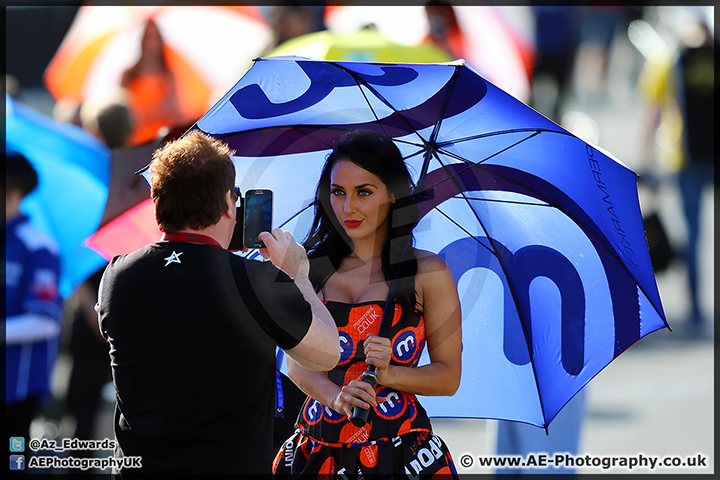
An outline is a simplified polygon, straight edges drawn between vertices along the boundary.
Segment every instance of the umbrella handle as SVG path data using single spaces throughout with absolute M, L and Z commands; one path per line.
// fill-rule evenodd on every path
M 358 427 L 362 427 L 366 424 L 370 408 L 366 409 L 356 406 L 353 409 L 352 418 L 351 420 L 352 424 Z M 368 383 L 374 387 L 378 382 L 378 378 L 375 372 L 375 366 L 371 365 L 368 370 L 363 373 L 361 377 L 361 380 Z
M 388 323 L 387 319 L 394 311 L 393 302 L 392 302 L 398 281 L 399 275 L 399 266 L 398 268 L 398 274 L 391 283 L 387 299 L 385 308 L 382 315 L 378 332 L 378 336 L 383 336 L 385 327 Z M 370 409 L 364 409 L 354 406 L 351 421 L 354 426 L 362 427 L 366 424 Z M 376 365 L 370 365 L 367 371 L 362 374 L 361 381 L 368 383 L 374 387 L 378 382 L 377 374 L 375 373 Z M 400 261 L 401 264 L 405 257 L 407 251 L 412 242 L 408 239 L 403 251 Z

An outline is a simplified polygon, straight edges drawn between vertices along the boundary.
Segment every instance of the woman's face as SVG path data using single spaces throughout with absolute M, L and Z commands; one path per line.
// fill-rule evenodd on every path
M 330 178 L 330 195 L 332 208 L 337 218 L 347 234 L 352 239 L 359 239 L 373 236 L 376 232 L 381 231 L 386 234 L 388 226 L 387 222 L 391 205 L 395 200 L 394 195 L 388 191 L 386 186 L 379 177 L 350 161 L 341 160 L 332 167 Z

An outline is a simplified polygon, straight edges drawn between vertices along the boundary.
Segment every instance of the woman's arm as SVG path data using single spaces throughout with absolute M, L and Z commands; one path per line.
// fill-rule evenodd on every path
M 379 384 L 404 392 L 432 396 L 453 395 L 459 386 L 461 373 L 461 309 L 456 284 L 448 266 L 441 258 L 433 254 L 428 254 L 418 260 L 418 273 L 416 277 L 416 289 L 419 293 L 424 312 L 427 347 L 431 363 L 417 368 L 411 368 L 389 364 L 391 354 L 390 339 L 370 335 L 365 341 L 366 363 L 376 365 Z
M 322 372 L 334 368 L 339 360 L 341 350 L 337 328 L 330 314 L 323 303 L 318 299 L 308 278 L 309 262 L 304 248 L 296 242 L 290 232 L 276 228 L 271 232 L 260 232 L 259 239 L 267 245 L 259 251 L 264 258 L 269 258 L 276 267 L 284 271 L 294 282 L 305 299 L 310 304 L 313 318 L 309 329 L 300 342 L 294 347 L 285 351 L 288 356 L 309 369 Z
M 337 412 L 345 414 L 350 419 L 352 415 L 352 410 L 355 405 L 365 409 L 383 402 L 384 398 L 376 398 L 374 389 L 368 383 L 354 380 L 342 388 L 330 380 L 324 372 L 308 370 L 288 356 L 287 361 L 289 378 L 305 393 L 324 405 L 328 406 Z

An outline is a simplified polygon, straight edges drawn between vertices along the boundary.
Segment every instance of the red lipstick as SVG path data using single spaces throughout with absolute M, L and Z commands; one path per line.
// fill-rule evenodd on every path
M 362 222 L 362 220 L 345 220 L 344 222 L 347 228 L 356 228 L 360 226 Z

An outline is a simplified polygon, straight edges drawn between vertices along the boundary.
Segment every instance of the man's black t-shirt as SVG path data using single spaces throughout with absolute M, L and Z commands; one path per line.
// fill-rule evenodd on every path
M 110 344 L 110 355 L 117 398 L 114 427 L 118 445 L 117 457 L 141 456 L 142 472 L 191 473 L 195 472 L 238 473 L 269 473 L 272 460 L 272 438 L 275 382 L 275 345 L 287 350 L 297 345 L 306 334 L 312 320 L 310 306 L 289 277 L 270 263 L 243 259 L 218 246 L 183 242 L 157 242 L 126 256 L 114 258 L 105 271 L 100 289 L 98 307 L 101 331 Z M 131 474 L 137 471 L 125 468 L 123 474 Z

